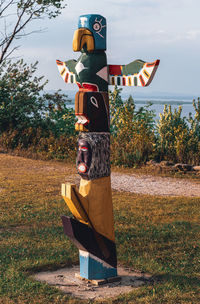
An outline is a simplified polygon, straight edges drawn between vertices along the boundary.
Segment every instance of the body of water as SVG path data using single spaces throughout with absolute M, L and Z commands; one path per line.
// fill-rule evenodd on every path
M 160 100 L 162 101 L 156 100 L 157 101 L 149 99 L 148 100 L 144 99 L 139 99 L 135 98 L 134 101 L 136 106 L 136 110 L 137 110 L 141 107 L 145 107 L 150 101 L 152 104 L 149 108 L 150 110 L 154 110 L 155 112 L 155 119 L 159 119 L 160 118 L 159 114 L 162 113 L 163 113 L 164 107 L 165 104 L 170 105 L 171 105 L 172 111 L 174 111 L 174 109 L 178 109 L 180 105 L 182 108 L 182 112 L 181 116 L 184 117 L 184 116 L 189 117 L 189 113 L 192 113 L 192 115 L 195 115 L 195 111 L 193 106 L 193 102 L 191 101 L 184 101 L 176 100 L 178 101 L 164 100 Z M 71 104 L 68 104 L 68 107 L 73 108 L 75 107 L 74 102 L 74 100 L 72 100 Z
M 163 111 L 164 107 L 165 104 L 170 105 L 171 105 L 172 111 L 176 108 L 177 110 L 180 105 L 182 108 L 182 117 L 184 116 L 189 117 L 189 113 L 192 113 L 192 115 L 195 115 L 195 111 L 193 105 L 193 97 L 191 96 L 181 96 L 170 94 L 165 93 L 165 95 L 161 96 L 160 94 L 156 94 L 147 97 L 145 96 L 136 95 L 132 94 L 133 92 L 122 90 L 121 95 L 123 100 L 127 100 L 131 94 L 133 98 L 137 109 L 141 108 L 139 107 L 144 107 L 148 102 L 152 102 L 152 106 L 148 109 L 151 109 L 155 111 L 155 115 L 156 115 L 155 119 L 160 119 L 159 114 L 164 112 Z M 64 91 L 68 96 L 72 101 L 68 106 L 74 108 L 74 101 L 75 95 L 77 91 L 74 91 L 70 90 L 68 91 Z
M 165 104 L 170 105 L 171 105 L 172 111 L 174 111 L 174 109 L 178 109 L 180 105 L 182 108 L 182 112 L 181 116 L 184 117 L 184 116 L 189 117 L 189 113 L 192 113 L 192 115 L 195 115 L 195 111 L 192 102 L 188 103 L 186 102 L 185 104 L 184 102 L 180 103 L 169 103 L 167 100 L 163 103 L 164 102 L 158 103 L 159 102 L 153 103 L 153 101 L 149 100 L 152 104 L 149 109 L 154 110 L 156 115 L 155 119 L 159 119 L 160 118 L 159 114 L 162 113 L 163 113 L 164 107 Z M 140 109 L 138 108 L 143 107 L 148 104 L 147 103 L 147 102 L 140 100 L 138 103 L 135 99 L 136 109 Z

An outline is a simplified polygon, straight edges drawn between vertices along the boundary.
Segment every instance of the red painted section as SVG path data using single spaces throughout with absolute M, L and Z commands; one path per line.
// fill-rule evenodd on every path
M 77 84 L 79 88 L 80 91 L 82 88 L 81 84 L 78 82 L 77 83 Z
M 149 67 L 158 66 L 160 62 L 160 60 L 157 60 L 152 63 L 147 63 L 146 67 Z
M 84 90 L 88 91 L 92 91 L 95 92 L 99 91 L 98 88 L 98 86 L 94 84 L 84 83 L 82 85 Z
M 82 83 L 82 85 L 78 82 L 77 81 L 78 88 L 79 86 L 79 91 L 95 92 L 98 92 L 99 90 L 98 86 L 96 84 L 86 83 Z
M 127 78 L 123 77 L 123 86 L 126 86 L 126 79 Z
M 57 65 L 63 65 L 63 62 L 59 60 L 56 60 Z
M 122 75 L 121 72 L 121 65 L 109 65 L 109 75 Z
M 65 81 L 67 84 L 68 80 L 69 74 L 67 73 L 65 77 Z

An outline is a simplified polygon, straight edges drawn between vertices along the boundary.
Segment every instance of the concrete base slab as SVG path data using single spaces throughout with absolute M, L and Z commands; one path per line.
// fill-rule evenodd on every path
M 119 295 L 128 293 L 134 289 L 144 285 L 152 283 L 152 276 L 148 274 L 140 273 L 142 272 L 133 271 L 127 268 L 118 267 L 118 274 L 121 280 L 116 282 L 108 282 L 103 285 L 95 285 L 87 280 L 82 280 L 74 275 L 79 272 L 79 266 L 74 266 L 70 268 L 63 268 L 55 271 L 51 271 L 41 272 L 34 275 L 33 278 L 39 281 L 45 282 L 51 285 L 60 289 L 65 293 L 78 298 L 83 299 L 90 299 L 101 300 L 109 298 L 113 298 L 119 296 Z
M 87 281 L 85 282 L 90 283 L 94 285 L 98 285 L 97 286 L 106 284 L 116 282 L 121 281 L 121 277 L 119 276 L 109 278 L 105 279 L 97 280 L 91 280 L 81 277 L 79 273 L 75 273 L 75 277 L 82 280 Z

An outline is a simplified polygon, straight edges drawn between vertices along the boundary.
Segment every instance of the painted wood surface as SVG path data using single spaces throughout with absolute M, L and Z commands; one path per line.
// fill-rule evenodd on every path
M 79 90 L 75 97 L 75 114 L 77 118 L 75 129 L 79 132 L 77 158 L 76 163 L 77 171 L 81 178 L 79 189 L 74 184 L 62 184 L 62 195 L 64 199 L 75 219 L 62 216 L 62 220 L 65 233 L 77 247 L 80 251 L 80 276 L 90 280 L 95 279 L 105 279 L 117 276 L 117 261 L 114 230 L 114 224 L 110 174 L 110 128 L 109 108 L 108 85 L 131 86 L 148 86 L 151 82 L 155 74 L 159 64 L 159 59 L 150 64 L 141 60 L 137 60 L 125 65 L 108 65 L 106 53 L 106 20 L 103 16 L 95 14 L 89 14 L 79 16 L 78 27 L 74 34 L 73 43 L 73 50 L 76 52 L 81 52 L 81 56 L 76 60 L 60 61 L 56 61 L 59 71 L 65 83 L 77 83 Z

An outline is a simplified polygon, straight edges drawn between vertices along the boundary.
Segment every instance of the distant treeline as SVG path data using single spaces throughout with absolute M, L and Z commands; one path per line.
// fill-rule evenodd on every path
M 14 151 L 19 154 L 34 157 L 49 159 L 53 158 L 58 159 L 75 159 L 76 153 L 77 137 L 78 135 L 74 127 L 76 118 L 75 117 L 74 109 L 67 106 L 69 101 L 67 96 L 59 91 L 49 94 L 42 94 L 44 87 L 47 82 L 43 80 L 43 77 L 37 77 L 34 75 L 37 68 L 37 63 L 29 66 L 21 60 L 15 63 L 9 62 L 0 66 L 0 144 L 1 150 L 8 151 Z M 165 160 L 188 163 L 193 165 L 200 163 L 200 99 L 193 101 L 195 115 L 189 114 L 188 117 L 181 117 L 182 106 L 172 112 L 171 105 L 165 106 L 162 114 L 160 114 L 160 120 L 156 121 L 154 112 L 149 104 L 136 110 L 134 99 L 130 96 L 127 100 L 123 101 L 121 95 L 121 90 L 116 87 L 110 94 L 111 136 L 111 162 L 116 165 L 121 165 L 131 167 L 142 164 L 151 159 L 158 161 Z

